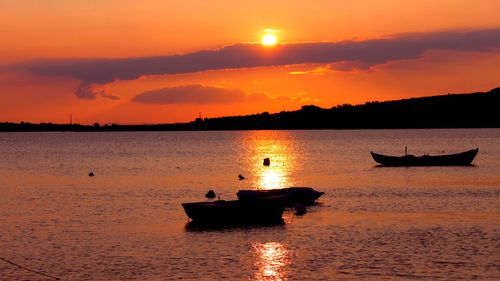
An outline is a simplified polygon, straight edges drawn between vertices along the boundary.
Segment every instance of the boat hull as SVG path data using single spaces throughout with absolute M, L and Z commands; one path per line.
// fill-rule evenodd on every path
M 283 223 L 282 215 L 285 207 L 284 202 L 280 199 L 268 200 L 240 201 L 239 200 L 231 201 L 226 201 L 222 200 L 210 202 L 182 203 L 182 205 L 188 217 L 193 220 L 193 222 L 200 224 L 220 225 L 229 224 L 268 224 Z
M 479 149 L 473 149 L 461 153 L 445 155 L 433 156 L 426 155 L 422 156 L 418 156 L 408 155 L 397 157 L 399 156 L 389 156 L 371 152 L 373 159 L 378 163 L 384 166 L 464 166 L 471 165 L 471 163 L 475 157 Z
M 311 188 L 307 187 L 293 187 L 289 188 L 282 189 L 264 190 L 242 190 L 238 191 L 237 195 L 239 200 L 246 201 L 275 196 L 284 196 L 285 198 L 286 206 L 293 206 L 297 204 L 310 205 L 314 204 L 318 198 L 324 194 L 324 192 L 319 192 Z

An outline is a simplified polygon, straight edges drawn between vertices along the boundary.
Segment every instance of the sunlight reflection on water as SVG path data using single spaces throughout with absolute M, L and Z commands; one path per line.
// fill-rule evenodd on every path
M 273 242 L 266 243 L 255 243 L 252 248 L 256 257 L 255 262 L 256 270 L 253 280 L 287 280 L 287 273 L 289 270 L 288 266 L 291 264 L 291 251 L 286 248 L 283 243 Z
M 276 189 L 289 187 L 293 185 L 291 181 L 290 175 L 297 169 L 296 160 L 300 155 L 296 145 L 288 132 L 278 131 L 268 131 L 264 132 L 258 131 L 251 131 L 249 136 L 250 142 L 248 142 L 245 157 L 252 165 L 252 172 L 258 179 L 255 183 L 256 189 Z M 270 161 L 270 166 L 264 166 L 262 160 L 269 157 Z

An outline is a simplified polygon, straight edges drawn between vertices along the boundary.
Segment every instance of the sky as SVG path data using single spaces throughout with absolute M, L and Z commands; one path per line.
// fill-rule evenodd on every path
M 200 1 L 58 0 L 0 0 L 0 118 L 0 122 L 43 122 L 68 123 L 71 113 L 74 122 L 83 124 L 102 123 L 138 124 L 188 122 L 199 116 L 212 117 L 296 110 L 311 104 L 327 108 L 347 103 L 353 104 L 452 93 L 487 91 L 500 85 L 500 0 L 484 0 L 396 1 L 390 0 L 366 1 Z M 262 38 L 269 34 L 277 40 L 277 44 L 268 46 L 262 44 Z

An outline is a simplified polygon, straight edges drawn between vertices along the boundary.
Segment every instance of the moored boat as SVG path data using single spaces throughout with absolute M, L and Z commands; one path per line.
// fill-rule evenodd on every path
M 296 204 L 311 205 L 315 203 L 318 198 L 325 193 L 317 191 L 312 188 L 308 187 L 291 187 L 289 188 L 280 189 L 262 190 L 241 190 L 237 192 L 238 200 L 246 201 L 269 197 L 278 196 L 285 196 L 285 201 L 287 206 L 295 206 Z
M 219 200 L 211 202 L 206 202 L 184 203 L 182 205 L 188 217 L 192 219 L 196 223 L 216 225 L 223 224 L 268 224 L 283 223 L 282 215 L 285 207 L 285 197 L 276 197 L 255 199 L 246 201 L 236 200 L 231 201 Z
M 473 160 L 478 152 L 478 148 L 455 154 L 441 155 L 433 156 L 429 155 L 417 156 L 412 155 L 396 156 L 389 156 L 371 152 L 373 159 L 378 163 L 385 166 L 465 166 L 470 165 Z

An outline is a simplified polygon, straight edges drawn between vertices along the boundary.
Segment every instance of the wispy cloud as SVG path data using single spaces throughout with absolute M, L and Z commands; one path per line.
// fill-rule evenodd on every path
M 186 85 L 174 87 L 158 89 L 144 92 L 135 96 L 132 100 L 134 102 L 152 104 L 227 104 L 243 102 L 258 102 L 272 100 L 264 94 L 260 93 L 253 93 L 248 95 L 243 91 L 239 89 L 229 89 L 218 87 L 200 85 L 194 84 L 196 85 Z
M 36 74 L 42 75 L 68 77 L 79 80 L 82 84 L 75 93 L 80 98 L 95 98 L 96 94 L 83 91 L 90 85 L 100 85 L 119 80 L 133 80 L 146 75 L 160 75 L 188 73 L 212 70 L 317 63 L 333 64 L 333 68 L 352 69 L 352 62 L 364 68 L 396 60 L 419 58 L 424 52 L 432 50 L 465 51 L 483 52 L 488 51 L 497 51 L 500 46 L 500 29 L 488 29 L 488 30 L 417 33 L 394 35 L 388 38 L 358 41 L 303 43 L 295 43 L 278 45 L 272 48 L 265 48 L 258 44 L 242 43 L 224 47 L 216 50 L 202 51 L 179 55 L 132 58 L 110 59 L 49 59 L 33 61 L 14 66 L 15 68 L 29 71 Z
M 331 67 L 328 65 L 324 65 L 326 66 L 322 66 L 318 67 L 308 70 L 293 71 L 289 72 L 289 74 L 294 75 L 304 75 L 308 74 L 319 75 L 323 75 L 326 73 L 331 72 Z
M 92 100 L 96 99 L 97 96 L 101 96 L 108 99 L 114 100 L 118 100 L 121 98 L 115 95 L 114 95 L 105 89 L 104 86 L 98 86 L 87 83 L 81 83 L 75 91 L 75 95 L 80 98 L 85 99 Z

